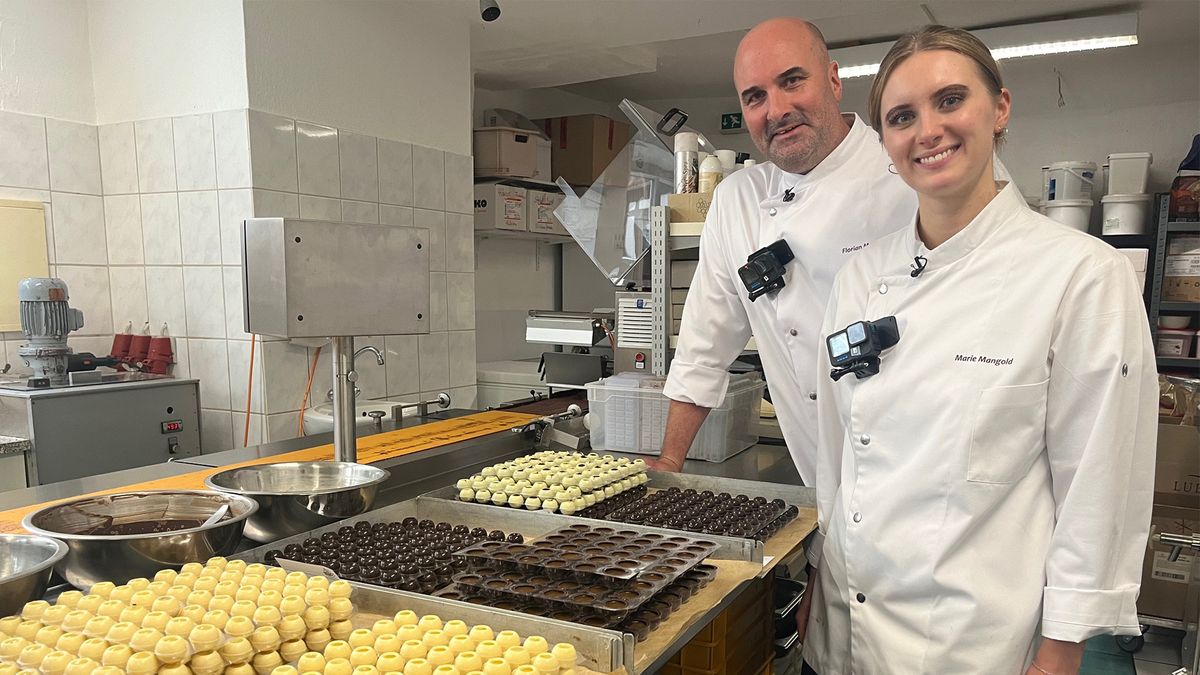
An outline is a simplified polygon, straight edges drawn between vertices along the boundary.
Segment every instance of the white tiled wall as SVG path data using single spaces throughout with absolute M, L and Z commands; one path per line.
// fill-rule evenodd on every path
M 375 345 L 387 358 L 381 367 L 370 353 L 358 359 L 360 399 L 387 398 L 410 401 L 448 391 L 458 407 L 475 403 L 475 317 L 471 158 L 258 111 L 232 111 L 96 126 L 3 112 L 0 119 L 0 197 L 48 202 L 47 233 L 52 271 L 70 284 L 72 305 L 84 311 L 87 325 L 69 341 L 75 349 L 107 353 L 113 332 L 131 323 L 137 331 L 148 321 L 156 333 L 164 321 L 176 341 L 176 375 L 200 379 L 204 452 L 214 452 L 243 444 L 295 437 L 303 390 L 317 349 L 271 339 L 257 343 L 248 432 L 245 418 L 251 337 L 242 328 L 240 221 L 253 216 L 285 216 L 430 228 L 432 333 L 425 336 L 358 337 L 355 346 Z M 324 348 L 315 374 L 310 401 L 322 404 L 331 385 L 328 347 Z M 5 333 L 0 344 L 0 356 L 16 367 L 20 333 Z

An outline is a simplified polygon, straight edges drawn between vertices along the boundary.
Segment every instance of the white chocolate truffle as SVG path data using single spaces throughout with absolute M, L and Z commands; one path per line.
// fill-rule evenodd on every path
M 353 604 L 349 598 L 341 597 L 331 599 L 329 607 L 330 616 L 335 621 L 347 620 L 353 613 Z
M 164 612 L 151 612 L 142 619 L 141 627 L 146 628 L 153 628 L 160 631 L 165 631 L 167 624 L 173 617 Z M 189 605 L 185 610 L 181 610 L 180 615 L 190 618 L 198 612 L 202 617 L 204 609 L 198 605 Z
M 92 638 L 84 641 L 77 652 L 79 657 L 90 659 L 98 663 L 104 653 L 110 645 L 107 641 L 101 638 Z
M 181 663 L 189 656 L 189 646 L 186 639 L 177 635 L 167 635 L 158 641 L 154 648 L 154 653 L 161 663 L 166 664 L 176 664 Z
M 331 622 L 328 630 L 333 638 L 343 640 L 347 639 L 353 630 L 353 624 L 348 618 L 341 620 L 336 620 Z
M 115 665 L 116 668 L 125 668 L 125 664 L 130 662 L 130 657 L 133 656 L 133 649 L 128 645 L 112 645 L 100 655 L 100 661 L 101 665 Z

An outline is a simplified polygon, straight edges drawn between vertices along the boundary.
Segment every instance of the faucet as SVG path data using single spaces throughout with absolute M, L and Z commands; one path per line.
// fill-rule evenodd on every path
M 385 365 L 385 357 L 379 349 L 371 345 L 367 345 L 355 351 L 351 360 L 353 365 L 356 361 L 358 356 L 365 352 L 372 352 L 375 356 L 378 365 Z M 331 387 L 327 393 L 326 401 L 332 401 L 334 396 L 334 391 Z M 355 399 L 361 393 L 361 389 L 355 386 L 353 392 Z
M 367 345 L 354 352 L 353 358 L 356 362 L 357 357 L 363 353 L 368 351 L 375 354 L 378 365 L 385 365 L 385 359 L 380 350 L 373 346 Z

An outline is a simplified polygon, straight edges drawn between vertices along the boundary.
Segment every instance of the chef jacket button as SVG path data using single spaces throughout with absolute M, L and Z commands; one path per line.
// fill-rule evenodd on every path
M 768 212 L 770 216 L 776 216 L 778 212 L 777 208 L 771 207 Z
M 865 603 L 866 601 L 866 596 L 862 593 L 861 592 L 856 595 L 856 600 L 860 603 Z
M 859 512 L 854 512 L 852 516 L 852 520 L 856 523 L 860 523 L 862 519 L 862 514 Z
M 1121 371 L 1122 378 L 1123 377 L 1127 377 L 1128 373 L 1128 365 L 1126 364 L 1122 364 Z
M 815 392 L 809 392 L 808 396 L 810 400 L 814 400 L 813 401 L 817 400 L 817 393 Z
M 862 434 L 859 439 L 861 444 L 865 446 L 871 444 L 871 437 L 867 434 Z
M 789 330 L 789 335 L 793 337 L 797 336 L 798 335 L 798 331 L 793 328 Z
M 888 287 L 886 283 L 881 283 L 877 291 L 881 294 L 886 294 L 888 291 Z

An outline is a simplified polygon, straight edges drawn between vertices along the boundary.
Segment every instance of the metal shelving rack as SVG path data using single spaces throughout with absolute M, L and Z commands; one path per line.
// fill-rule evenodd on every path
M 1151 287 L 1148 306 L 1148 310 L 1153 340 L 1157 345 L 1159 316 L 1163 313 L 1186 313 L 1200 318 L 1200 302 L 1175 302 L 1162 300 L 1162 291 L 1168 243 L 1172 235 L 1187 234 L 1200 234 L 1200 222 L 1174 222 L 1169 220 L 1169 194 L 1161 193 L 1156 196 L 1155 221 L 1157 225 L 1151 267 Z M 1158 356 L 1157 361 L 1159 369 L 1190 371 L 1192 375 L 1200 374 L 1200 358 L 1190 357 L 1168 357 Z

